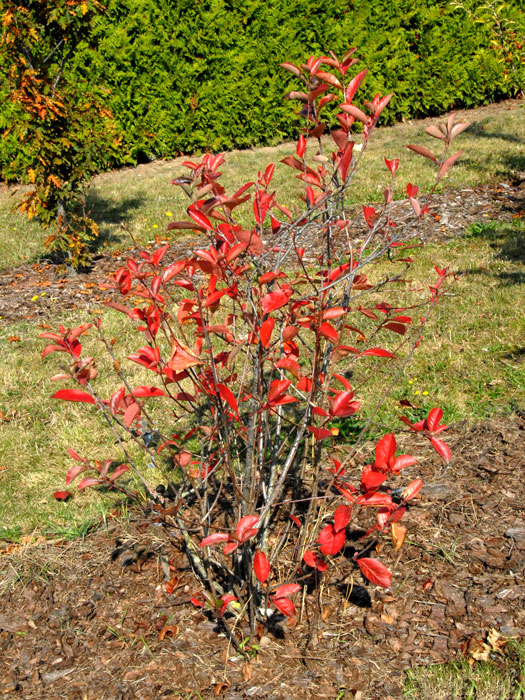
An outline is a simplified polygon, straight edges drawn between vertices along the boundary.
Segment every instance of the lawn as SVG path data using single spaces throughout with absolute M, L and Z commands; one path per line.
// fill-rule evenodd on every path
M 100 227 L 101 253 L 129 246 L 129 231 L 141 246 L 155 239 L 155 234 L 163 234 L 169 221 L 185 218 L 186 203 L 180 190 L 171 185 L 171 179 L 185 171 L 181 164 L 185 157 L 102 174 L 95 177 L 87 193 L 87 207 Z M 508 178 L 509 173 L 522 171 L 525 154 L 525 132 L 523 112 L 519 102 L 514 101 L 458 112 L 458 119 L 471 121 L 472 125 L 456 142 L 464 155 L 441 183 L 439 189 L 465 187 Z M 426 190 L 433 184 L 434 172 L 429 162 L 404 148 L 409 143 L 423 144 L 439 153 L 439 142 L 424 133 L 426 125 L 439 121 L 434 119 L 406 123 L 377 130 L 360 165 L 358 175 L 349 193 L 349 201 L 355 203 L 382 201 L 386 169 L 382 157 L 400 157 L 401 163 L 397 179 L 396 198 L 403 197 L 406 184 L 412 179 Z M 2 267 L 12 267 L 24 262 L 38 261 L 45 253 L 43 243 L 47 234 L 34 222 L 29 222 L 11 210 L 16 200 L 16 189 L 3 187 L 0 191 L 0 229 L 2 233 L 0 244 Z M 271 162 L 276 162 L 294 152 L 293 143 L 279 146 L 231 152 L 222 168 L 226 189 L 251 180 Z M 276 168 L 273 182 L 283 201 L 292 201 L 300 188 L 285 165 Z M 332 139 L 324 138 L 323 149 L 329 155 L 333 149 Z
M 418 418 L 434 406 L 442 406 L 447 424 L 473 423 L 525 412 L 523 290 L 525 255 L 525 221 L 522 210 L 486 218 L 480 205 L 479 216 L 454 236 L 441 235 L 436 221 L 436 237 L 413 253 L 416 263 L 411 281 L 417 287 L 427 285 L 435 267 L 449 266 L 458 279 L 429 320 L 423 342 L 395 388 L 374 419 L 372 434 L 399 429 L 401 414 Z M 0 385 L 0 424 L 3 430 L 0 451 L 0 539 L 8 543 L 27 542 L 42 535 L 62 541 L 83 536 L 110 516 L 120 498 L 86 493 L 65 504 L 53 500 L 52 492 L 63 487 L 64 476 L 71 464 L 67 448 L 100 460 L 117 448 L 95 408 L 73 403 L 59 404 L 49 397 L 57 387 L 48 380 L 56 370 L 55 358 L 39 360 L 44 342 L 38 339 L 39 332 L 60 323 L 71 326 L 94 319 L 88 303 L 77 310 L 7 323 L 0 321 L 0 341 L 4 348 Z M 86 196 L 102 232 L 98 254 L 107 256 L 128 246 L 128 231 L 142 245 L 152 245 L 170 220 L 186 218 L 184 200 L 169 181 L 181 171 L 181 158 L 99 175 Z M 456 142 L 465 153 L 438 190 L 445 198 L 477 185 L 496 185 L 524 173 L 523 107 L 515 101 L 461 113 L 460 118 L 472 121 L 472 127 Z M 415 180 L 425 191 L 433 181 L 425 160 L 402 148 L 405 143 L 423 143 L 431 148 L 436 142 L 421 135 L 425 126 L 437 120 L 425 120 L 377 130 L 365 157 L 362 169 L 351 191 L 351 205 L 380 201 L 386 176 L 382 156 L 402 156 L 396 197 L 402 199 L 405 183 Z M 405 690 L 408 698 L 444 697 L 519 698 L 514 671 L 491 669 L 479 677 L 469 676 L 463 666 L 410 677 Z M 45 231 L 12 212 L 13 190 L 0 191 L 1 248 L 4 273 L 15 266 L 43 261 Z M 223 169 L 228 174 L 226 185 L 243 183 L 268 164 L 293 152 L 290 144 L 277 147 L 230 153 Z M 114 350 L 122 358 L 137 348 L 130 320 L 107 308 L 102 315 L 107 336 L 114 339 Z M 386 379 L 378 372 L 355 390 L 364 404 L 382 388 Z M 283 201 L 292 200 L 298 191 L 287 182 L 287 168 L 276 169 L 276 188 L 285 187 Z M 134 363 L 127 363 L 132 382 L 149 383 L 147 373 Z M 86 355 L 99 355 L 99 341 L 92 335 L 83 343 Z M 448 695 L 431 694 L 451 678 Z M 114 384 L 102 378 L 99 388 L 108 394 Z M 374 272 L 378 280 L 387 269 L 379 267 Z M 399 401 L 409 401 L 415 408 L 402 408 Z M 101 377 L 111 363 L 99 365 Z M 512 652 L 522 659 L 522 647 Z
M 448 267 L 459 275 L 455 286 L 430 319 L 425 339 L 392 395 L 376 417 L 378 430 L 399 428 L 400 400 L 408 399 L 425 412 L 435 405 L 443 406 L 447 421 L 478 420 L 523 406 L 522 294 L 525 221 L 518 216 L 506 222 L 485 220 L 480 209 L 479 220 L 467 227 L 462 236 L 446 242 L 433 242 L 413 253 L 417 260 L 415 284 L 425 284 L 435 264 Z M 59 405 L 49 397 L 55 387 L 49 382 L 53 360 L 39 361 L 42 344 L 37 335 L 55 324 L 75 325 L 92 319 L 88 309 L 47 317 L 44 324 L 24 320 L 0 327 L 0 337 L 6 349 L 0 381 L 3 438 L 0 450 L 1 481 L 0 508 L 4 537 L 36 531 L 49 532 L 84 529 L 100 516 L 100 501 L 88 494 L 75 505 L 54 503 L 51 493 L 62 485 L 69 461 L 67 450 L 70 446 L 94 457 L 104 457 L 111 442 L 97 411 L 81 405 Z M 95 179 L 90 196 L 96 201 L 108 252 L 130 243 L 116 221 L 121 221 L 143 244 L 151 243 L 156 232 L 164 233 L 166 221 L 185 216 L 180 192 L 169 184 L 170 178 L 180 170 L 180 160 L 100 175 Z M 514 103 L 504 103 L 465 114 L 474 124 L 462 137 L 461 147 L 466 152 L 443 187 L 458 189 L 468 184 L 497 181 L 518 166 L 523 147 L 516 138 L 524 111 Z M 425 121 L 377 130 L 363 165 L 363 175 L 351 192 L 363 202 L 374 201 L 385 168 L 379 168 L 380 153 L 400 153 L 405 142 L 420 141 Z M 41 254 L 42 232 L 8 210 L 9 194 L 3 193 L 0 225 L 12 233 L 1 240 L 3 261 L 16 264 Z M 222 170 L 237 183 L 289 152 L 291 146 L 230 153 Z M 104 311 L 104 324 L 108 336 L 116 339 L 115 351 L 123 357 L 134 349 L 131 323 L 116 311 Z M 407 173 L 417 165 L 417 181 L 431 182 L 425 160 L 407 151 L 404 156 Z M 379 376 L 363 385 L 362 399 L 375 395 L 383 379 Z M 135 364 L 128 363 L 133 381 L 148 378 Z M 85 352 L 98 354 L 96 338 L 86 340 Z M 378 280 L 383 272 L 375 271 Z

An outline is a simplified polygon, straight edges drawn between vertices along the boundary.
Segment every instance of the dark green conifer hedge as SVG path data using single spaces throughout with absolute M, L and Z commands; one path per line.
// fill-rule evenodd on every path
M 294 86 L 293 77 L 279 67 L 280 61 L 303 61 L 306 53 L 321 55 L 329 49 L 343 53 L 350 45 L 359 47 L 359 57 L 371 69 L 365 85 L 368 94 L 395 92 L 383 122 L 440 114 L 452 107 L 471 107 L 517 94 L 523 77 L 523 60 L 518 47 L 512 61 L 503 60 L 495 27 L 490 21 L 477 22 L 485 6 L 480 0 L 464 0 L 459 8 L 441 0 L 291 0 L 107 0 L 107 9 L 95 26 L 96 52 L 87 40 L 68 70 L 108 90 L 107 103 L 115 117 L 122 140 L 120 163 L 155 157 L 166 157 L 208 149 L 215 151 L 276 143 L 296 134 L 299 122 L 282 95 Z M 517 43 L 524 24 L 519 0 L 505 3 L 507 40 Z M 0 164 L 6 177 L 17 175 L 9 166 L 19 146 L 8 137 L 0 141 Z M 16 117 L 8 101 L 0 103 L 0 131 Z

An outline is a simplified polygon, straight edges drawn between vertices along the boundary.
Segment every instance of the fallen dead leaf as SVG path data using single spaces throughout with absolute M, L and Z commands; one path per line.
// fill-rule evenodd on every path
M 472 664 L 474 660 L 479 661 L 488 661 L 491 650 L 491 647 L 480 639 L 473 638 L 468 641 L 467 650 L 470 658 L 469 660 Z
M 251 665 L 246 661 L 244 664 L 243 669 L 243 678 L 245 682 L 246 682 L 250 681 L 253 675 L 253 669 Z
M 326 621 L 334 612 L 335 607 L 326 605 L 323 608 L 322 613 L 322 617 L 323 621 Z
M 220 682 L 216 684 L 213 692 L 214 696 L 218 696 L 221 694 L 230 687 L 230 684 L 225 682 Z
M 502 649 L 507 645 L 507 641 L 496 629 L 492 628 L 489 632 L 487 638 L 487 642 L 491 648 L 491 650 L 501 654 Z
M 176 625 L 166 625 L 160 630 L 159 635 L 159 641 L 163 641 L 164 637 L 169 634 L 174 636 L 178 635 L 179 631 L 179 627 Z
M 392 541 L 396 552 L 400 550 L 403 545 L 407 532 L 407 528 L 398 522 L 394 522 L 391 526 L 391 531 Z

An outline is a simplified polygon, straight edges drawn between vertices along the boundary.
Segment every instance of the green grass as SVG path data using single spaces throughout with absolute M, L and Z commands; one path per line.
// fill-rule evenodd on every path
M 408 399 L 418 408 L 407 414 L 416 419 L 438 404 L 444 408 L 446 421 L 479 420 L 524 406 L 523 301 L 525 222 L 518 217 L 511 222 L 478 221 L 458 239 L 444 245 L 432 244 L 414 252 L 414 286 L 427 285 L 435 263 L 458 273 L 458 281 L 433 314 L 412 363 L 376 417 L 376 430 L 400 427 L 400 399 Z M 91 458 L 118 457 L 118 446 L 94 407 L 53 401 L 49 396 L 59 387 L 48 379 L 57 369 L 56 355 L 40 362 L 40 353 L 45 342 L 37 339 L 41 330 L 35 322 L 27 321 L 0 327 L 0 345 L 4 350 L 0 375 L 0 408 L 1 412 L 0 470 L 0 540 L 18 542 L 29 532 L 64 539 L 83 537 L 118 504 L 122 506 L 122 497 L 88 490 L 65 504 L 52 499 L 53 490 L 64 489 L 64 476 L 72 464 L 66 450 L 70 447 Z M 142 244 L 152 240 L 172 220 L 185 217 L 181 193 L 168 183 L 180 170 L 180 160 L 104 174 L 95 179 L 89 200 L 101 227 L 103 245 L 108 251 L 130 245 L 120 225 L 124 224 Z M 412 671 L 406 676 L 405 697 L 420 700 L 525 700 L 523 684 L 525 646 L 511 643 L 511 652 L 498 663 L 470 664 L 461 661 Z M 506 178 L 511 170 L 523 169 L 523 110 L 503 104 L 461 115 L 475 122 L 457 143 L 466 153 L 442 186 L 458 187 Z M 431 183 L 431 171 L 424 160 L 402 149 L 404 143 L 417 142 L 435 145 L 430 138 L 419 139 L 425 124 L 415 123 L 379 130 L 351 195 L 353 203 L 380 200 L 386 172 L 381 157 L 402 154 L 402 169 L 398 182 L 401 189 L 416 170 L 418 182 L 424 187 Z M 4 268 L 40 258 L 45 232 L 9 211 L 10 191 L 0 191 L 1 253 Z M 293 151 L 292 145 L 229 154 L 224 170 L 231 186 L 252 178 L 257 171 Z M 115 352 L 123 358 L 140 343 L 128 318 L 108 309 L 102 314 L 106 334 L 116 339 Z M 97 385 L 103 397 L 116 387 L 109 361 L 100 360 Z M 288 182 L 282 201 L 291 201 L 297 192 L 286 166 L 276 169 L 276 189 Z M 132 383 L 152 383 L 150 374 L 129 361 L 124 365 Z M 73 326 L 89 319 L 88 311 L 76 311 L 47 321 Z M 366 405 L 385 382 L 380 373 L 356 397 Z M 83 340 L 85 354 L 103 357 L 95 336 Z M 358 426 L 350 424 L 342 427 L 350 438 Z M 9 336 L 20 336 L 20 343 L 8 343 Z M 141 455 L 133 452 L 139 464 L 145 468 Z M 381 267 L 373 273 L 381 277 Z
M 467 660 L 463 660 L 412 670 L 407 673 L 404 694 L 405 700 L 523 700 L 525 696 L 525 642 L 510 641 L 504 655 L 497 655 L 495 660 L 470 664 Z
M 525 222 L 517 217 L 511 223 L 484 227 L 481 223 L 477 228 L 483 235 L 468 230 L 464 238 L 445 245 L 428 245 L 418 253 L 418 262 L 415 280 L 424 282 L 435 263 L 439 266 L 446 265 L 459 275 L 457 282 L 436 308 L 427 325 L 426 334 L 404 376 L 379 414 L 380 418 L 392 427 L 394 414 L 408 413 L 397 406 L 400 399 L 408 399 L 421 410 L 411 414 L 414 419 L 425 416 L 432 407 L 438 405 L 443 407 L 448 423 L 463 419 L 478 420 L 519 408 L 524 409 L 525 366 L 523 348 L 523 284 L 525 277 Z
M 403 412 L 415 418 L 425 415 L 432 406 L 439 405 L 444 408 L 446 421 L 450 423 L 466 418 L 476 420 L 511 411 L 516 405 L 524 409 L 523 390 L 525 384 L 522 311 L 523 297 L 518 283 L 524 271 L 522 262 L 507 251 L 524 250 L 525 227 L 522 219 L 516 219 L 510 224 L 473 227 L 464 238 L 445 245 L 430 245 L 417 251 L 416 282 L 426 283 L 435 263 L 447 264 L 461 275 L 449 296 L 444 298 L 427 325 L 426 335 L 408 369 L 378 415 L 378 422 L 392 430 L 401 427 L 399 417 Z M 40 362 L 39 355 L 46 341 L 38 340 L 39 328 L 29 320 L 0 329 L 0 343 L 10 348 L 4 357 L 0 381 L 0 409 L 7 419 L 2 426 L 3 437 L 0 446 L 0 465 L 8 468 L 0 473 L 0 509 L 2 525 L 6 533 L 67 528 L 75 532 L 101 516 L 100 498 L 89 490 L 67 503 L 54 502 L 52 491 L 63 488 L 64 475 L 72 463 L 66 451 L 72 446 L 81 454 L 92 458 L 119 457 L 118 445 L 93 406 L 58 402 L 48 397 L 59 387 L 49 380 L 62 356 L 52 355 Z M 114 348 L 119 357 L 125 357 L 141 341 L 132 331 L 133 323 L 117 311 L 107 310 L 103 315 L 104 328 L 108 336 L 117 339 Z M 117 383 L 97 337 L 84 336 L 84 354 L 100 358 L 97 386 L 102 396 L 109 396 Z M 134 385 L 152 383 L 148 371 L 131 362 L 123 363 Z M 386 380 L 379 374 L 357 396 L 367 407 Z M 89 313 L 79 311 L 60 319 L 66 326 L 89 320 Z M 419 409 L 408 413 L 398 405 L 401 398 L 407 398 Z M 117 496 L 103 496 L 104 509 L 112 508 Z M 17 335 L 22 339 L 16 344 L 7 344 L 9 335 Z M 130 444 L 130 448 L 141 466 L 146 466 Z M 159 404 L 151 400 L 152 411 Z
M 433 265 L 448 265 L 460 278 L 427 323 L 426 335 L 409 367 L 378 414 L 376 430 L 397 430 L 402 412 L 413 418 L 424 416 L 432 406 L 443 406 L 447 423 L 464 419 L 477 420 L 525 406 L 523 392 L 525 386 L 522 321 L 525 236 L 524 219 L 516 218 L 509 222 L 480 221 L 465 231 L 463 237 L 446 244 L 433 244 L 414 251 L 414 285 L 425 287 L 434 276 Z M 48 380 L 65 356 L 52 355 L 42 362 L 39 356 L 45 342 L 37 339 L 41 329 L 30 320 L 0 327 L 0 343 L 5 350 L 0 375 L 0 401 L 2 437 L 0 449 L 0 495 L 0 538 L 13 539 L 31 531 L 83 533 L 121 498 L 112 494 L 101 497 L 89 490 L 67 503 L 54 501 L 52 492 L 64 488 L 64 475 L 73 464 L 66 451 L 71 447 L 91 458 L 120 457 L 117 444 L 94 407 L 53 401 L 49 396 L 60 387 Z M 93 186 L 115 221 L 107 224 L 109 233 L 118 231 L 117 218 L 125 217 L 130 230 L 141 231 L 146 241 L 169 220 L 165 211 L 181 216 L 174 203 L 177 191 L 161 187 L 179 170 L 176 161 L 100 175 Z M 515 141 L 519 109 L 510 110 L 507 104 L 482 109 L 467 115 L 478 125 L 463 146 L 469 154 L 450 184 L 463 184 L 476 174 L 477 181 L 503 176 L 520 147 Z M 237 184 L 291 150 L 287 147 L 233 153 L 229 158 Z M 128 319 L 113 310 L 104 311 L 103 322 L 107 336 L 116 339 L 115 352 L 123 359 L 141 343 Z M 375 147 L 377 156 L 415 138 L 425 124 L 417 123 L 379 130 Z M 84 339 L 84 354 L 100 358 L 98 386 L 101 396 L 108 397 L 116 384 L 110 361 L 105 358 L 96 336 Z M 355 396 L 367 407 L 386 380 L 380 372 Z M 133 384 L 152 383 L 148 372 L 132 362 L 124 362 Z M 47 321 L 73 326 L 90 319 L 88 311 L 77 311 Z M 373 170 L 369 170 L 360 191 L 363 201 L 374 195 Z M 423 178 L 425 162 L 406 152 L 407 168 L 417 162 L 419 175 Z M 409 399 L 418 409 L 408 413 L 399 406 L 400 399 Z M 37 246 L 26 240 L 27 256 L 37 255 Z M 16 262 L 16 253 L 4 252 L 4 264 Z M 350 423 L 344 427 L 348 438 L 359 427 Z M 9 247 L 8 235 L 0 242 L 0 249 Z M 142 455 L 134 454 L 139 465 L 146 468 Z M 379 267 L 370 274 L 380 279 L 383 270 Z M 8 343 L 9 336 L 20 336 L 20 342 Z M 144 201 L 139 207 L 129 201 Z
M 87 206 L 100 227 L 99 245 L 105 250 L 113 250 L 130 246 L 125 228 L 142 244 L 152 241 L 156 234 L 164 234 L 169 221 L 188 218 L 185 209 L 189 203 L 180 189 L 171 185 L 172 178 L 186 171 L 181 165 L 185 157 L 102 174 L 95 178 L 88 192 Z M 461 112 L 458 119 L 471 121 L 473 125 L 455 141 L 453 150 L 464 150 L 465 154 L 440 184 L 440 188 L 468 186 L 508 177 L 509 171 L 524 169 L 525 147 L 525 132 L 523 110 L 518 103 L 507 103 Z M 407 150 L 405 144 L 420 143 L 439 153 L 441 143 L 423 133 L 426 125 L 441 121 L 434 119 L 406 123 L 379 129 L 373 135 L 348 196 L 350 203 L 381 201 L 388 174 L 382 158 L 399 156 L 401 162 L 397 177 L 396 197 L 402 197 L 407 182 L 414 181 L 425 191 L 434 182 L 434 171 L 429 161 Z M 0 258 L 2 267 L 9 267 L 45 257 L 44 241 L 47 234 L 34 221 L 30 222 L 11 209 L 17 197 L 14 188 L 2 188 L 0 192 Z M 254 180 L 258 171 L 294 152 L 295 144 L 284 144 L 280 146 L 231 152 L 221 169 L 227 191 L 234 191 L 242 183 Z M 299 182 L 287 166 L 278 164 L 273 181 L 280 203 L 293 206 L 300 191 Z M 332 138 L 324 138 L 323 150 L 329 156 L 333 149 Z M 185 234 L 167 234 L 170 240 L 180 240 Z M 315 146 L 308 151 L 313 156 Z

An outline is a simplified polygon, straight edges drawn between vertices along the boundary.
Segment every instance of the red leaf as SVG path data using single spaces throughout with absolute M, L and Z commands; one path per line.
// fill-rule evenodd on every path
M 129 405 L 126 409 L 124 413 L 123 420 L 125 425 L 129 428 L 133 422 L 140 414 L 140 407 L 136 402 Z
M 456 124 L 455 124 L 450 131 L 450 140 L 451 140 L 461 133 L 471 125 L 471 123 L 469 122 L 460 122 Z
M 392 472 L 398 473 L 404 468 L 415 465 L 417 462 L 417 458 L 413 456 L 409 455 L 401 455 L 395 459 L 395 462 L 391 468 Z
M 386 588 L 390 587 L 392 578 L 390 572 L 384 564 L 377 560 L 372 558 L 363 558 L 357 559 L 357 563 L 361 571 L 366 578 L 376 585 Z
M 275 280 L 278 276 L 277 272 L 269 271 L 260 276 L 258 280 L 259 285 L 261 285 L 266 284 Z
M 301 585 L 293 583 L 283 584 L 279 586 L 273 594 L 273 598 L 279 599 L 280 598 L 285 598 L 301 590 Z
M 312 381 L 310 378 L 306 377 L 302 377 L 300 381 L 297 384 L 297 389 L 301 391 L 305 391 L 310 392 L 312 387 Z
M 438 453 L 442 457 L 446 463 L 449 463 L 451 456 L 451 451 L 447 444 L 442 440 L 438 438 L 432 437 L 431 436 L 430 441 L 434 448 Z
M 439 170 L 439 178 L 442 178 L 455 163 L 460 156 L 462 155 L 463 151 L 460 151 L 453 155 L 448 158 L 441 166 Z
M 381 438 L 377 444 L 375 451 L 376 458 L 375 462 L 375 466 L 388 467 L 390 460 L 394 457 L 396 449 L 396 442 L 394 434 L 392 433 Z
M 238 548 L 239 544 L 238 542 L 229 542 L 223 549 L 223 554 L 226 555 L 230 554 Z
M 289 63 L 284 62 L 286 63 L 281 63 L 280 66 L 292 73 L 297 77 L 301 76 L 301 71 L 296 65 Z
M 331 431 L 324 428 L 320 428 L 313 426 L 308 426 L 307 430 L 313 435 L 316 441 L 320 441 L 329 437 L 334 437 Z
M 363 213 L 368 226 L 371 228 L 373 227 L 377 218 L 377 213 L 374 207 L 368 206 L 363 206 Z
M 229 404 L 233 411 L 238 415 L 238 406 L 237 401 L 233 393 L 226 385 L 222 384 L 218 384 L 217 387 L 219 391 L 219 394 L 222 400 Z
M 352 390 L 351 384 L 349 380 L 347 379 L 342 375 L 334 373 L 333 377 L 343 384 L 343 385 L 348 392 L 351 392 Z
M 333 74 L 322 71 L 317 71 L 316 76 L 324 82 L 339 89 L 343 88 L 340 82 Z
M 57 491 L 53 493 L 53 496 L 56 500 L 61 501 L 66 501 L 71 497 L 74 495 L 71 492 L 67 491 Z
M 354 146 L 354 142 L 350 140 L 346 145 L 342 155 L 339 162 L 338 167 L 342 180 L 345 181 L 351 164 Z
M 107 307 L 112 308 L 131 317 L 132 311 L 132 310 L 121 304 L 117 303 L 118 302 L 105 301 L 104 303 L 103 301 L 103 306 Z
M 91 395 L 86 392 L 80 390 L 74 389 L 64 389 L 60 390 L 50 397 L 52 398 L 75 402 L 82 402 L 92 404 L 96 404 L 95 399 Z
M 288 514 L 290 518 L 299 529 L 302 527 L 302 524 L 299 518 L 296 516 L 292 514 Z
M 365 507 L 392 506 L 392 499 L 390 495 L 386 493 L 382 493 L 376 492 L 377 493 L 366 494 L 362 495 L 357 498 L 357 503 L 362 506 Z
M 337 417 L 347 417 L 353 415 L 360 407 L 360 403 L 356 401 L 353 401 L 353 392 L 345 391 L 339 393 L 335 399 L 329 399 L 331 414 Z
M 230 263 L 246 250 L 247 247 L 247 243 L 242 242 L 238 243 L 231 248 L 226 255 L 225 258 L 228 263 Z
M 269 403 L 274 403 L 284 396 L 285 392 L 292 382 L 289 380 L 275 380 L 271 382 L 269 392 L 269 398 L 268 396 Z
M 81 462 L 85 462 L 86 460 L 80 457 L 72 448 L 68 448 L 67 453 L 74 459 Z
M 323 314 L 323 320 L 328 320 L 338 318 L 343 315 L 347 313 L 346 309 L 342 307 L 334 307 L 326 310 Z
M 418 216 L 419 216 L 421 212 L 421 207 L 419 202 L 413 197 L 409 197 L 409 201 L 413 210 L 417 217 Z
M 287 598 L 272 598 L 273 603 L 282 613 L 288 617 L 295 617 L 296 613 L 296 609 L 293 602 Z
M 126 390 L 124 386 L 121 389 L 117 391 L 110 397 L 109 404 L 109 408 L 112 414 L 116 415 L 119 408 L 121 402 L 125 395 Z
M 193 220 L 201 227 L 212 232 L 213 226 L 208 218 L 200 211 L 194 206 L 196 205 L 191 205 L 187 211 Z
M 299 158 L 303 158 L 305 154 L 306 150 L 306 141 L 305 136 L 301 134 L 298 140 L 298 141 L 296 149 L 296 153 Z
M 383 328 L 384 328 L 401 335 L 405 335 L 406 331 L 407 330 L 405 325 L 401 323 L 393 322 L 389 322 L 384 324 Z
M 304 162 L 300 160 L 294 156 L 290 155 L 291 156 L 287 156 L 280 161 L 285 164 L 292 168 L 301 172 L 304 172 L 309 170 L 308 166 L 305 166 Z M 316 174 L 314 170 L 310 169 L 312 173 Z
M 267 186 L 269 185 L 272 179 L 274 172 L 275 168 L 275 164 L 271 163 L 267 167 L 264 174 L 264 181 Z
M 259 521 L 259 517 L 256 515 L 247 515 L 240 519 L 236 527 L 236 532 L 239 542 L 243 542 L 252 537 L 256 534 L 257 530 L 254 529 L 254 527 Z
M 41 359 L 45 358 L 48 355 L 54 352 L 65 352 L 71 354 L 70 350 L 67 347 L 59 345 L 53 344 L 45 347 L 41 355 Z
M 270 563 L 267 558 L 265 554 L 261 551 L 257 551 L 254 556 L 253 561 L 253 567 L 256 578 L 262 583 L 266 582 L 269 576 L 270 572 Z
M 334 343 L 337 343 L 338 338 L 338 334 L 331 324 L 325 321 L 321 325 L 319 329 L 319 334 L 327 338 Z
M 308 550 L 303 554 L 303 559 L 307 565 L 318 570 L 322 572 L 328 570 L 328 563 L 321 558 L 313 551 Z
M 393 176 L 397 170 L 399 166 L 399 159 L 396 158 L 392 160 L 388 160 L 385 156 L 384 161 L 387 167 L 390 171 Z
M 300 380 L 301 374 L 301 368 L 298 362 L 297 362 L 291 358 L 285 358 L 287 357 L 281 359 L 275 363 L 275 367 L 281 369 L 286 369 L 290 371 L 296 379 Z
M 423 146 L 417 145 L 411 145 L 413 144 L 405 146 L 410 150 L 421 155 L 430 160 L 437 163 L 437 159 L 433 153 L 427 148 Z
M 226 609 L 229 603 L 233 601 L 237 601 L 238 599 L 237 597 L 231 594 L 223 594 L 221 597 L 222 605 L 220 609 L 220 614 L 222 615 Z
M 201 541 L 200 546 L 202 547 L 209 546 L 213 545 L 217 543 L 227 542 L 229 539 L 229 535 L 225 533 L 215 533 L 206 537 Z
M 370 465 L 366 465 L 363 470 L 361 477 L 361 484 L 365 493 L 376 491 L 379 486 L 387 479 L 388 475 L 384 472 L 374 468 Z
M 260 328 L 259 332 L 259 336 L 261 343 L 265 348 L 269 347 L 272 333 L 274 328 L 275 323 L 274 319 L 270 317 L 263 322 Z
M 90 477 L 88 477 L 84 479 L 77 485 L 79 490 L 83 489 L 87 487 L 94 486 L 99 484 L 104 483 L 104 481 L 96 478 Z
M 426 422 L 427 422 L 428 430 L 431 432 L 435 432 L 438 427 L 443 415 L 443 412 L 441 408 L 435 407 L 429 413 Z
M 413 185 L 410 183 L 408 183 L 406 188 L 407 194 L 409 198 L 414 198 L 417 196 L 418 190 L 419 189 L 417 186 Z
M 368 121 L 368 116 L 360 109 L 356 106 L 351 104 L 342 104 L 341 109 L 359 121 L 363 122 L 365 125 Z
M 431 125 L 425 129 L 425 133 L 426 133 L 434 137 L 442 140 L 446 138 L 446 135 L 440 130 L 438 126 L 434 125 Z
M 318 542 L 321 546 L 321 551 L 323 554 L 333 556 L 339 552 L 344 545 L 346 538 L 345 528 L 339 531 L 336 531 L 334 525 L 328 525 L 321 530 L 318 538 Z
M 160 396 L 166 396 L 165 392 L 160 389 L 156 387 L 150 386 L 140 386 L 133 390 L 133 396 L 137 398 L 144 398 Z
M 113 483 L 117 478 L 118 478 L 124 473 L 128 471 L 129 471 L 130 467 L 126 464 L 122 464 L 122 465 L 117 466 L 109 478 Z
M 292 292 L 291 290 L 282 289 L 266 294 L 262 299 L 262 308 L 264 313 L 267 314 L 287 304 Z
M 346 505 L 339 505 L 334 514 L 334 528 L 336 533 L 340 532 L 340 531 L 345 529 L 352 515 L 352 508 Z
M 206 230 L 203 226 L 195 225 L 197 224 L 187 221 L 175 221 L 177 222 L 172 222 L 168 225 L 166 229 L 167 231 L 176 230 L 198 230 L 202 232 Z
M 86 470 L 86 465 L 80 464 L 72 467 L 67 473 L 65 481 L 66 487 L 81 473 Z
M 392 358 L 394 357 L 394 354 L 390 352 L 380 348 L 370 348 L 359 354 L 362 356 L 366 356 L 366 355 L 379 357 Z
M 402 498 L 407 501 L 413 498 L 421 489 L 423 485 L 422 479 L 416 479 L 411 482 L 404 490 L 402 493 Z
M 353 78 L 349 83 L 346 89 L 345 98 L 346 102 L 350 103 L 354 96 L 361 83 L 367 74 L 369 69 L 365 69 Z

